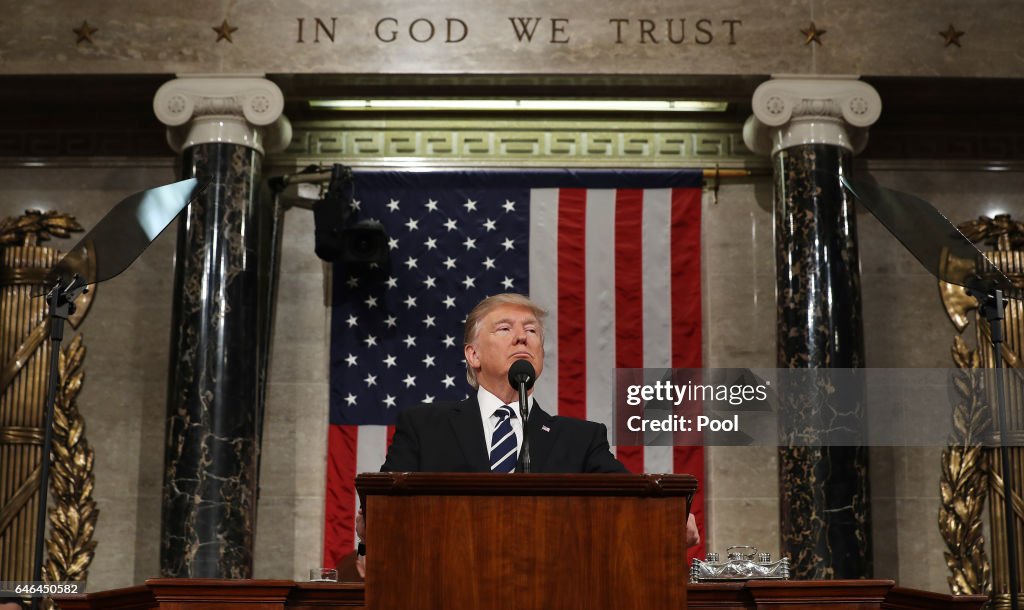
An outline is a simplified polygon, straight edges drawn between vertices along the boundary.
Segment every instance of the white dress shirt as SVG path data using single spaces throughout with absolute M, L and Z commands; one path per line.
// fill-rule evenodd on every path
M 496 410 L 506 404 L 493 394 L 481 386 L 478 390 L 477 397 L 484 429 L 485 443 L 489 456 L 491 451 L 492 437 L 500 418 L 494 414 Z M 518 455 L 522 448 L 523 432 L 522 422 L 519 411 L 518 400 L 511 404 L 514 416 L 511 420 L 511 424 L 516 437 Z M 534 404 L 533 396 L 531 394 L 528 398 L 528 409 L 532 411 Z

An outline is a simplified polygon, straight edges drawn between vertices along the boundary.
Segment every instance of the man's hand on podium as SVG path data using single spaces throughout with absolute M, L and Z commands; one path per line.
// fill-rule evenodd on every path
M 700 541 L 700 535 L 695 520 L 694 516 L 691 512 L 688 517 L 687 525 L 686 540 L 688 547 L 696 546 Z M 358 526 L 358 520 L 357 522 L 357 528 Z
M 356 534 L 361 547 L 365 537 L 365 522 L 364 511 L 362 507 L 360 507 L 357 513 L 356 520 Z M 366 575 L 366 561 L 365 554 L 359 553 L 356 557 L 356 567 L 360 576 L 365 579 Z

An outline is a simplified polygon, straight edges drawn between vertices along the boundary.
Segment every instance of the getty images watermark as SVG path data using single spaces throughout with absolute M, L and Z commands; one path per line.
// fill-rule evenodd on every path
M 994 385 L 992 369 L 966 371 L 959 369 L 616 369 L 613 391 L 613 443 L 622 446 L 716 445 L 729 446 L 945 446 L 951 438 L 953 406 L 975 398 L 964 393 L 973 391 L 982 405 L 992 404 L 985 389 Z M 988 417 L 982 416 L 973 432 L 982 444 L 998 446 L 998 431 L 991 423 L 996 420 L 994 412 Z M 1024 383 L 1014 376 L 1003 376 L 1011 395 L 1024 396 Z

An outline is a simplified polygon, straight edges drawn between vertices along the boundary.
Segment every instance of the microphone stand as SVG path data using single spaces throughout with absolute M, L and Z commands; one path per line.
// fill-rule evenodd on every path
M 1004 308 L 1005 304 L 1003 290 L 997 289 L 991 292 L 968 288 L 968 292 L 980 302 L 979 311 L 989 323 L 993 350 L 993 363 L 999 431 L 1000 457 L 1002 472 L 1004 510 L 1007 541 L 1007 558 L 1009 576 L 1010 606 L 1012 610 L 1019 610 L 1018 595 L 1019 588 L 1018 573 L 1018 560 L 1016 544 L 1016 522 L 1013 503 L 1013 491 L 1010 478 L 1011 466 L 1006 411 L 1002 356 Z
M 33 582 L 43 582 L 42 574 L 44 559 L 43 550 L 44 546 L 47 520 L 47 498 L 51 463 L 52 431 L 56 398 L 59 380 L 59 361 L 65 321 L 75 312 L 76 307 L 74 303 L 78 296 L 88 291 L 87 284 L 76 273 L 66 285 L 63 278 L 59 278 L 47 295 L 48 313 L 50 320 L 49 336 L 51 341 L 47 395 L 44 410 L 43 440 L 39 484 L 39 497 L 36 526 L 35 549 L 35 564 L 33 568 Z M 43 597 L 38 597 L 33 600 L 33 607 L 40 608 Z
M 522 450 L 517 461 L 516 472 L 525 473 L 531 472 L 530 454 L 529 447 L 528 422 L 529 409 L 527 391 L 527 379 L 520 379 L 518 383 L 519 405 L 523 431 L 523 439 Z

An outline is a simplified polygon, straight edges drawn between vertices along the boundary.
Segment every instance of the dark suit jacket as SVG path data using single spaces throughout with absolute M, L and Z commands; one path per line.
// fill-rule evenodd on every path
M 490 472 L 490 465 L 479 406 L 475 393 L 465 400 L 455 403 L 437 403 L 406 409 L 399 415 L 391 446 L 381 470 L 385 472 Z M 531 472 L 543 473 L 627 473 L 627 469 L 610 453 L 605 425 L 567 417 L 552 417 L 535 403 L 527 423 L 527 432 L 530 443 Z

